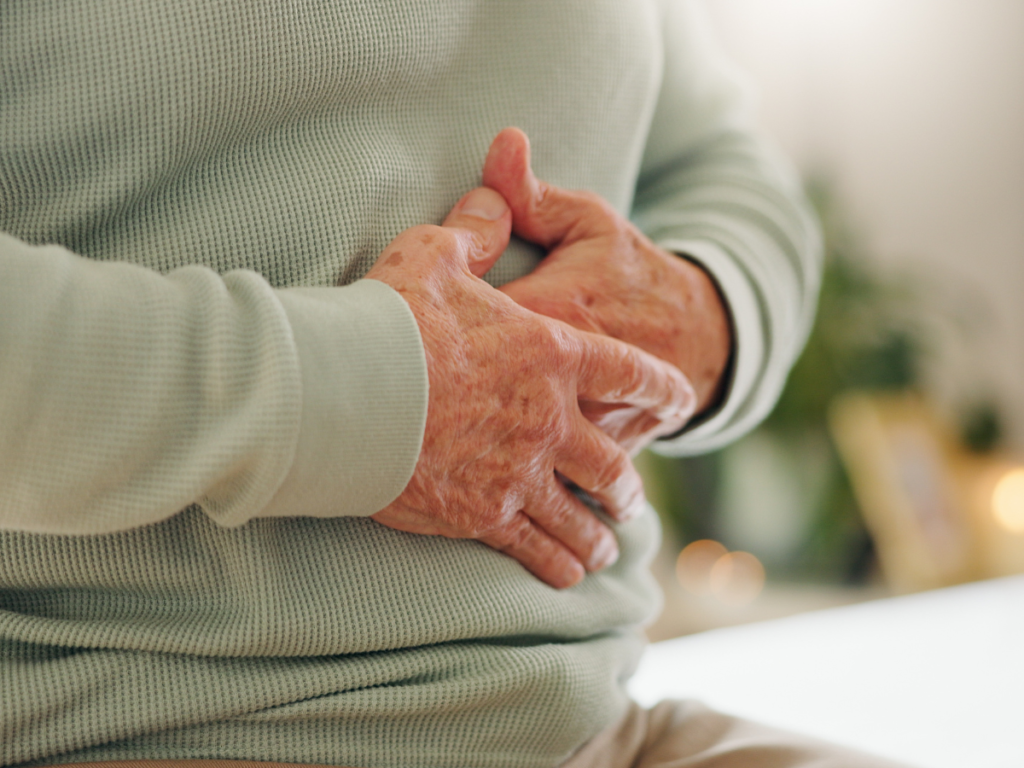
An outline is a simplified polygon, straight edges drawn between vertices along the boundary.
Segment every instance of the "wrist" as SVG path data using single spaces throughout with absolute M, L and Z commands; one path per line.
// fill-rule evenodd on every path
M 734 356 L 735 340 L 732 318 L 726 301 L 714 277 L 698 262 L 686 254 L 663 252 L 671 261 L 679 283 L 675 290 L 684 304 L 685 325 L 677 331 L 686 338 L 677 364 L 690 380 L 697 395 L 697 408 L 689 426 L 704 420 L 718 409 L 726 395 Z

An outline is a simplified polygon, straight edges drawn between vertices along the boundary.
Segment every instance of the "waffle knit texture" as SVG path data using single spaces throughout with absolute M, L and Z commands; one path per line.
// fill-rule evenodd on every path
M 488 143 L 502 127 L 517 124 L 532 138 L 535 172 L 550 183 L 599 192 L 661 245 L 697 260 L 715 277 L 731 309 L 737 348 L 729 396 L 717 415 L 660 449 L 688 454 L 714 448 L 748 429 L 767 412 L 808 329 L 818 280 L 816 235 L 790 173 L 749 129 L 744 91 L 713 45 L 696 6 L 687 0 L 524 0 L 201 0 L 8 0 L 0 5 L 0 293 L 0 765 L 142 758 L 225 758 L 367 766 L 556 766 L 625 710 L 624 686 L 642 646 L 638 629 L 660 599 L 645 567 L 658 538 L 653 513 L 617 527 L 622 555 L 616 565 L 564 592 L 547 588 L 513 561 L 475 542 L 403 534 L 364 519 L 399 495 L 413 471 L 424 429 L 428 381 L 416 321 L 397 292 L 363 276 L 390 239 L 411 225 L 440 222 L 459 196 L 478 184 Z M 544 254 L 516 239 L 487 278 L 496 286 L 529 272 Z

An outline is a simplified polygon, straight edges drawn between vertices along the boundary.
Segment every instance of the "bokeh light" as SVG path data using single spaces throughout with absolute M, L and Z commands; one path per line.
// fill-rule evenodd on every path
M 676 565 L 677 578 L 684 589 L 694 595 L 711 598 L 731 606 L 744 606 L 752 602 L 760 595 L 765 583 L 765 570 L 758 558 L 748 552 L 729 552 L 725 546 L 717 541 L 704 539 L 692 542 L 680 552 Z
M 709 575 L 710 593 L 724 603 L 735 606 L 749 605 L 760 595 L 765 583 L 765 570 L 758 558 L 748 552 L 731 552 L 720 557 L 714 564 Z
M 1024 533 L 1024 468 L 1018 468 L 1006 472 L 997 483 L 992 495 L 992 510 L 996 520 L 1003 528 L 1013 533 Z
M 677 577 L 681 585 L 690 593 L 696 595 L 711 595 L 710 577 L 712 569 L 717 561 L 728 553 L 727 547 L 716 541 L 706 539 L 695 541 L 686 546 L 680 553 L 677 559 L 676 568 Z

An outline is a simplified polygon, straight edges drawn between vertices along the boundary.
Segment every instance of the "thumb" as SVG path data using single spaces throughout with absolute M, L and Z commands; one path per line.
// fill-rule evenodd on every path
M 594 193 L 568 190 L 538 180 L 530 167 L 530 143 L 524 132 L 517 128 L 509 127 L 501 131 L 492 142 L 483 168 L 483 184 L 501 194 L 511 207 L 515 234 L 549 249 L 581 239 L 603 235 L 611 231 L 617 214 L 608 203 Z
M 443 222 L 443 227 L 467 230 L 472 234 L 473 245 L 468 255 L 468 265 L 471 272 L 477 277 L 482 277 L 494 264 L 503 253 L 508 244 L 511 231 L 511 215 L 509 207 L 501 195 L 490 189 L 480 187 L 469 192 L 459 200 Z

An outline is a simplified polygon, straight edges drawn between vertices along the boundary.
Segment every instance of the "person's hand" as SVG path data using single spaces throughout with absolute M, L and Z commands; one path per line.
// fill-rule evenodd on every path
M 522 306 L 581 329 L 621 339 L 675 365 L 688 376 L 698 395 L 697 413 L 715 403 L 731 349 L 731 334 L 727 312 L 711 279 L 697 265 L 657 247 L 597 194 L 562 189 L 538 180 L 531 171 L 528 137 L 516 128 L 506 128 L 494 139 L 484 166 L 483 183 L 501 194 L 512 208 L 514 233 L 550 251 L 535 271 L 500 288 Z M 635 452 L 656 437 L 673 433 L 683 426 L 677 420 L 659 421 L 651 412 L 622 405 L 582 402 L 584 413 L 628 450 Z
M 618 556 L 614 534 L 562 483 L 563 478 L 590 493 L 616 521 L 631 518 L 643 507 L 642 483 L 624 450 L 580 413 L 578 401 L 628 405 L 658 420 L 682 423 L 696 406 L 693 389 L 679 370 L 628 344 L 577 329 L 524 308 L 470 273 L 487 271 L 508 244 L 512 215 L 500 194 L 482 187 L 468 194 L 455 207 L 442 226 L 417 226 L 403 232 L 387 247 L 366 277 L 385 282 L 403 294 L 419 325 L 428 367 L 429 401 L 423 446 L 411 482 L 394 502 L 371 517 L 384 525 L 415 533 L 477 539 L 509 555 L 551 586 L 570 587 L 590 571 L 606 566 Z

